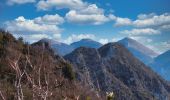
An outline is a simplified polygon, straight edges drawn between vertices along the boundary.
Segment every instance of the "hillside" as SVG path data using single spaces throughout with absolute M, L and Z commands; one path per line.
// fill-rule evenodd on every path
M 111 95 L 113 100 L 169 100 L 170 96 L 170 84 L 155 73 L 151 70 L 144 64 L 133 56 L 128 49 L 127 49 L 122 45 L 118 43 L 110 43 L 103 46 L 97 49 L 93 48 L 85 47 L 81 47 L 76 49 L 69 54 L 63 57 L 55 53 L 51 47 L 52 42 L 38 42 L 31 45 L 27 43 L 24 43 L 22 38 L 15 39 L 10 33 L 1 30 L 0 33 L 0 98 L 6 100 L 61 100 L 65 99 L 72 100 L 104 100 Z
M 100 100 L 101 97 L 97 96 L 95 91 L 90 90 L 90 88 L 85 86 L 81 85 L 81 83 L 75 81 L 75 74 L 72 70 L 72 65 L 66 61 L 61 57 L 57 55 L 54 55 L 53 51 L 49 47 L 49 45 L 45 43 L 39 44 L 30 45 L 26 43 L 24 43 L 22 38 L 16 39 L 9 33 L 1 30 L 0 33 L 0 99 L 3 100 L 61 100 L 66 99 L 73 100 L 78 99 L 85 100 L 86 98 L 90 98 L 94 100 Z
M 83 81 L 84 84 L 86 84 L 95 89 L 102 92 L 114 92 L 115 94 L 115 99 L 118 100 L 168 100 L 170 97 L 170 84 L 164 80 L 150 69 L 144 64 L 133 56 L 126 48 L 118 43 L 110 43 L 105 45 L 98 49 L 83 47 L 77 49 L 70 54 L 66 55 L 65 58 L 69 60 L 74 66 L 74 71 L 76 72 L 78 80 Z

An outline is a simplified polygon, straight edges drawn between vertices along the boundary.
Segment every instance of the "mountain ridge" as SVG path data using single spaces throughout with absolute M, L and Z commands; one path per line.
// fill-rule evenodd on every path
M 82 39 L 76 42 L 71 43 L 70 45 L 65 43 L 59 42 L 52 39 L 44 38 L 40 40 L 36 42 L 35 41 L 35 45 L 37 43 L 48 43 L 54 51 L 55 53 L 60 55 L 63 56 L 70 53 L 75 49 L 79 47 L 85 47 L 98 48 L 102 46 L 102 44 L 98 42 L 91 39 L 85 38 L 86 39 Z
M 154 51 L 147 47 L 135 40 L 128 37 L 124 38 L 124 39 L 117 41 L 126 47 L 133 55 L 143 62 L 148 65 L 148 64 L 152 62 L 154 57 L 158 56 L 158 54 L 154 52 Z
M 150 65 L 154 71 L 158 73 L 167 80 L 170 81 L 170 50 L 169 50 L 165 52 L 156 57 L 154 60 Z
M 96 48 L 96 49 L 102 46 L 102 44 L 98 42 L 91 39 L 90 39 L 84 38 L 86 39 L 81 39 L 80 41 L 74 42 L 69 45 L 73 46 L 74 48 L 83 47 L 87 47 Z
M 117 95 L 116 99 L 121 100 L 129 100 L 129 99 L 133 100 L 140 99 L 140 100 L 153 99 L 167 100 L 169 97 L 170 88 L 170 84 L 163 79 L 157 74 L 144 64 L 133 56 L 128 49 L 125 48 L 122 44 L 116 43 L 109 43 L 97 49 L 84 47 L 82 47 L 78 48 L 71 53 L 63 57 L 74 65 L 74 69 L 77 73 L 77 76 L 80 81 L 84 79 L 88 79 L 86 80 L 88 81 L 83 83 L 89 85 L 95 89 L 106 92 L 108 91 L 112 91 Z M 88 75 L 84 73 L 88 73 L 90 75 Z M 158 96 L 156 94 L 162 94 Z

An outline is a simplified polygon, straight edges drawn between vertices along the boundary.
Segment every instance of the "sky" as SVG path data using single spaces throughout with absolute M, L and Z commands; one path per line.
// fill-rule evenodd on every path
M 39 40 L 43 38 L 47 38 L 62 42 L 69 44 L 84 38 L 89 38 L 97 41 L 103 44 L 110 42 L 115 42 L 126 37 L 132 38 L 152 49 L 158 53 L 162 53 L 170 49 L 170 0 L 109 0 L 0 0 L 0 28 L 7 30 L 12 33 L 16 37 L 23 37 L 26 41 L 31 43 Z

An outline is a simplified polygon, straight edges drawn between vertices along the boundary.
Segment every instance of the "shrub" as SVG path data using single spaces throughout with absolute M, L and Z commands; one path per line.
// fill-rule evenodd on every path
M 65 63 L 65 65 L 62 69 L 63 74 L 65 78 L 67 78 L 71 80 L 74 80 L 75 78 L 75 73 L 73 71 L 71 64 Z

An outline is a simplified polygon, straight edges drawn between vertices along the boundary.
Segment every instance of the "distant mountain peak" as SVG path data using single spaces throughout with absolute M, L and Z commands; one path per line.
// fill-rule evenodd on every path
M 81 39 L 80 41 L 94 41 L 94 40 L 87 38 L 83 38 L 85 39 Z
M 71 46 L 67 44 L 60 42 L 57 41 L 52 39 L 44 38 L 40 40 L 36 43 L 49 43 L 47 44 L 51 47 L 49 48 L 52 48 L 56 55 L 57 54 L 58 54 L 62 56 L 71 52 L 71 50 L 72 52 L 74 48 Z
M 133 40 L 133 39 L 129 37 L 126 37 L 121 40 Z
M 102 44 L 98 42 L 91 39 L 86 38 L 84 39 L 83 39 L 79 41 L 72 43 L 71 46 L 73 46 L 75 48 L 84 47 L 97 48 L 101 47 L 102 45 Z
M 144 45 L 134 39 L 133 39 L 129 37 L 126 37 L 119 41 L 120 42 L 124 43 L 123 42 L 128 44 L 126 45 L 133 45 L 131 44 L 137 45 L 144 46 Z
M 39 40 L 39 42 L 46 42 L 50 44 L 50 45 L 57 44 L 63 44 L 60 42 L 52 39 L 46 38 L 42 38 L 44 39 Z
M 127 37 L 125 37 L 125 38 L 119 41 L 118 42 L 123 45 L 136 57 L 146 64 L 150 63 L 151 62 L 152 62 L 154 57 L 158 56 L 158 54 L 149 48 L 145 46 L 139 42 L 131 38 Z
M 122 44 L 126 47 L 130 47 L 140 51 L 140 52 L 144 53 L 148 53 L 149 56 L 154 57 L 158 55 L 156 52 L 145 46 L 139 42 L 129 37 L 125 37 L 125 38 L 119 41 L 118 42 Z
M 167 80 L 170 81 L 170 50 L 169 50 L 165 52 L 156 57 L 152 63 L 150 65 L 152 68 L 154 70 Z

